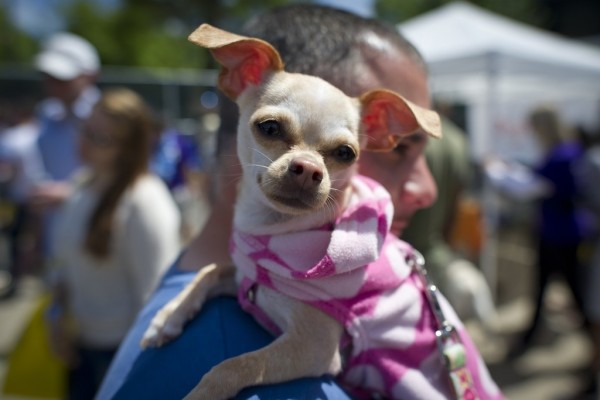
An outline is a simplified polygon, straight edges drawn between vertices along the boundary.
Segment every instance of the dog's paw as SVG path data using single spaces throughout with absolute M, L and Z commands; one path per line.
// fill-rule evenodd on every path
M 231 375 L 230 373 L 224 374 L 221 367 L 220 369 L 218 365 L 206 373 L 196 387 L 183 399 L 186 400 L 225 400 L 233 398 L 242 388 L 236 388 L 232 386 L 234 379 L 231 379 L 236 375 Z
M 152 325 L 150 325 L 144 334 L 141 340 L 140 345 L 143 349 L 155 347 L 160 347 L 176 338 L 181 333 L 181 329 L 176 330 L 172 330 L 167 327 L 159 327 Z
M 140 343 L 142 348 L 159 347 L 169 342 L 179 336 L 182 332 L 183 326 L 187 319 L 185 313 L 175 304 L 169 303 L 164 307 L 155 315 L 143 336 Z

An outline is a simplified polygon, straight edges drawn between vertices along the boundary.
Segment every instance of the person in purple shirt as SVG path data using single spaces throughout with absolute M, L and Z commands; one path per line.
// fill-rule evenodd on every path
M 198 146 L 193 137 L 183 134 L 173 127 L 161 130 L 154 147 L 151 163 L 151 170 L 163 179 L 171 191 L 175 191 L 186 184 L 186 176 L 189 172 L 201 170 L 202 162 Z
M 544 294 L 552 276 L 556 274 L 564 277 L 572 293 L 577 306 L 584 319 L 584 326 L 588 326 L 583 309 L 581 269 L 577 250 L 587 234 L 587 223 L 585 211 L 578 202 L 582 192 L 576 182 L 575 167 L 583 154 L 583 147 L 562 123 L 557 111 L 551 107 L 542 106 L 533 110 L 529 115 L 529 123 L 544 153 L 542 160 L 535 172 L 545 183 L 546 190 L 541 191 L 538 199 L 539 213 L 538 217 L 537 276 L 534 314 L 526 331 L 512 352 L 513 355 L 520 354 L 530 345 L 539 326 L 543 305 Z
M 155 119 L 154 134 L 150 164 L 150 170 L 162 179 L 168 187 L 182 215 L 181 233 L 184 241 L 189 241 L 202 225 L 202 216 L 204 212 L 208 178 L 204 165 L 200 146 L 193 135 L 186 134 L 174 127 L 165 125 L 160 117 Z

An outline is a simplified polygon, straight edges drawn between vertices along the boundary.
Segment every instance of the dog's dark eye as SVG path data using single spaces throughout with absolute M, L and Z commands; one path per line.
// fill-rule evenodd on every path
M 265 135 L 266 137 L 274 139 L 281 137 L 282 131 L 279 122 L 272 120 L 267 120 L 262 122 L 257 123 L 257 126 L 261 133 Z
M 347 145 L 343 145 L 338 147 L 333 151 L 333 156 L 338 160 L 342 162 L 349 162 L 353 161 L 356 157 L 356 154 L 353 148 Z

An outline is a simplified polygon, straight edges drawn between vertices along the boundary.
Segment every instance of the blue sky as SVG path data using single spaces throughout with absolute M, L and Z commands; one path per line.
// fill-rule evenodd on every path
M 317 3 L 329 5 L 339 8 L 348 10 L 355 13 L 368 17 L 373 17 L 374 9 L 374 0 L 316 0 L 315 2 Z
M 61 10 L 67 5 L 73 2 L 73 0 L 0 0 L 0 5 L 8 10 L 10 16 L 17 26 L 35 36 L 40 37 L 59 30 L 64 29 L 64 21 L 61 15 Z M 316 3 L 328 4 L 355 12 L 367 16 L 371 16 L 373 9 L 373 0 L 315 0 Z M 120 4 L 122 0 L 88 0 L 96 3 L 106 9 L 114 8 Z
M 66 5 L 70 4 L 73 0 L 2 0 L 0 4 L 7 9 L 9 14 L 15 25 L 35 36 L 43 36 L 64 28 L 64 21 L 61 15 L 61 9 Z M 113 8 L 119 4 L 121 0 L 87 0 L 97 3 L 107 9 Z

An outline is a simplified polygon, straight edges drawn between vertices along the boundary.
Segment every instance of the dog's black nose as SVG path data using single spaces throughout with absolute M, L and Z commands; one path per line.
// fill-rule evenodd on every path
M 290 174 L 297 183 L 305 187 L 308 186 L 318 185 L 323 179 L 323 172 L 320 166 L 306 158 L 299 157 L 292 160 L 289 165 L 288 170 Z

